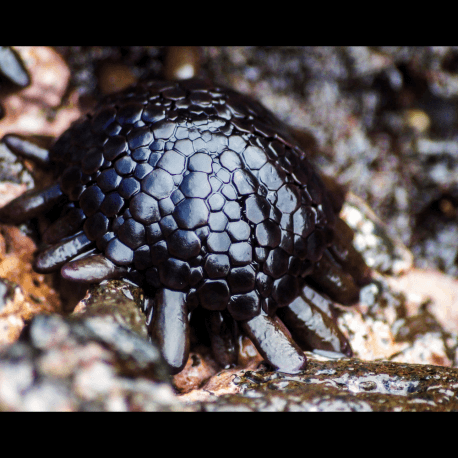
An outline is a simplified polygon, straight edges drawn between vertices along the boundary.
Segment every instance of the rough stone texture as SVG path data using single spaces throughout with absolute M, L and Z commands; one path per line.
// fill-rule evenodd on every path
M 0 350 L 0 410 L 15 411 L 74 411 L 175 410 L 183 408 L 177 401 L 169 384 L 165 383 L 167 373 L 158 349 L 136 335 L 115 323 L 111 317 L 97 317 L 79 320 L 67 321 L 56 315 L 42 316 L 33 319 L 32 323 L 19 341 Z
M 15 48 L 19 55 L 25 63 L 31 78 L 31 84 L 22 91 L 10 93 L 0 98 L 5 112 L 4 118 L 0 120 L 0 137 L 13 131 L 19 134 L 36 134 L 48 136 L 56 136 L 61 134 L 68 126 L 70 122 L 78 118 L 80 114 L 75 93 L 65 100 L 65 106 L 61 106 L 70 77 L 69 69 L 60 55 L 50 47 L 32 47 L 24 46 Z M 55 116 L 58 109 L 60 116 Z
M 78 303 L 73 312 L 72 316 L 110 316 L 118 324 L 134 332 L 146 340 L 148 334 L 146 329 L 144 316 L 140 309 L 143 296 L 141 289 L 121 281 L 114 280 L 98 285 L 91 286 L 87 292 L 85 297 Z
M 458 411 L 458 370 L 454 369 L 427 365 L 413 365 L 385 362 L 368 362 L 355 359 L 338 361 L 322 361 L 309 359 L 309 366 L 307 370 L 297 375 L 288 375 L 279 373 L 246 371 L 232 377 L 239 390 L 239 394 L 225 394 L 202 406 L 203 411 L 286 411 L 290 412 L 343 411 L 383 411 L 387 412 Z
M 33 253 L 36 247 L 32 240 L 15 227 L 0 225 L 0 329 L 0 344 L 12 343 L 17 339 L 26 322 L 35 315 L 41 313 L 57 312 L 61 311 L 61 300 L 58 294 L 46 281 L 44 276 L 33 271 L 32 267 Z

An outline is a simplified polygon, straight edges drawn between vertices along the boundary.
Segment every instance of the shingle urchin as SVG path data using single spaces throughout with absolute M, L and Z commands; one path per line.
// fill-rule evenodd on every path
M 42 237 L 51 246 L 38 254 L 35 269 L 46 274 L 60 268 L 63 276 L 72 280 L 92 283 L 111 278 L 127 278 L 144 288 L 148 298 L 144 307 L 150 334 L 157 341 L 173 373 L 181 371 L 189 356 L 189 315 L 198 310 L 205 319 L 216 358 L 224 365 L 236 362 L 234 351 L 239 331 L 248 335 L 268 362 L 277 369 L 292 372 L 305 368 L 306 359 L 301 348 L 313 346 L 351 353 L 349 344 L 333 322 L 316 304 L 324 300 L 310 286 L 317 288 L 344 304 L 357 300 L 358 284 L 366 281 L 368 272 L 364 263 L 335 233 L 336 224 L 342 227 L 324 185 L 301 149 L 278 120 L 257 102 L 234 91 L 200 80 L 178 82 L 144 82 L 102 100 L 93 113 L 75 122 L 57 141 L 48 156 L 57 169 L 57 183 L 43 190 L 28 192 L 0 210 L 0 220 L 16 223 L 49 211 L 58 215 Z M 321 320 L 321 329 L 314 329 L 313 321 Z M 288 327 L 298 344 L 289 336 Z M 344 272 L 348 267 L 352 276 Z

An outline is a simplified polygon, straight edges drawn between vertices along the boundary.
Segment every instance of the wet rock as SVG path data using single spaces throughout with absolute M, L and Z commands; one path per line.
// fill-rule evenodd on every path
M 106 65 L 112 71 L 117 69 L 120 63 L 122 67 L 123 78 L 152 78 L 160 76 L 163 69 L 165 47 L 143 46 L 126 47 L 112 46 L 64 46 L 56 48 L 66 61 L 71 71 L 71 82 L 77 89 L 80 94 L 85 96 L 96 97 L 107 88 L 105 76 Z M 128 73 L 124 73 L 127 67 Z
M 128 65 L 121 63 L 106 62 L 101 65 L 98 70 L 98 83 L 102 94 L 111 94 L 125 89 L 137 81 L 136 77 L 130 69 Z
M 208 380 L 219 372 L 220 368 L 216 361 L 212 357 L 208 348 L 203 348 L 202 346 L 191 353 L 184 369 L 178 374 L 173 377 L 172 382 L 177 393 L 181 394 L 192 393 L 187 399 L 195 401 L 200 399 L 200 396 L 195 397 L 193 393 L 200 388 L 205 385 Z
M 415 292 L 415 286 L 409 290 L 394 286 L 397 282 L 389 282 L 395 287 L 390 287 L 385 277 L 379 276 L 371 283 L 363 288 L 360 295 L 360 302 L 354 310 L 346 310 L 341 313 L 338 319 L 339 326 L 344 329 L 349 337 L 355 356 L 362 359 L 371 360 L 381 359 L 409 363 L 418 363 L 447 366 L 457 366 L 456 354 L 458 344 L 456 329 L 450 330 L 443 325 L 436 314 L 440 304 L 414 296 Z
M 15 50 L 8 46 L 0 46 L 0 75 L 15 84 L 21 87 L 27 87 L 30 83 L 30 78 L 26 69 L 20 57 Z
M 201 406 L 204 411 L 290 411 L 388 411 L 392 412 L 409 411 L 458 411 L 458 370 L 428 365 L 411 365 L 387 362 L 370 362 L 351 359 L 336 361 L 320 361 L 310 355 L 308 370 L 294 375 L 271 372 L 247 371 L 236 375 L 233 382 L 240 389 L 239 394 L 224 395 L 213 402 Z
M 167 49 L 165 64 L 165 75 L 166 79 L 175 80 L 187 79 L 195 77 L 199 75 L 200 67 L 199 69 L 200 59 L 200 51 L 198 47 L 190 46 L 172 46 Z
M 141 310 L 143 302 L 143 293 L 141 289 L 123 281 L 112 280 L 103 282 L 101 284 L 91 285 L 83 299 L 78 303 L 73 312 L 73 316 L 89 316 L 93 317 L 98 316 L 109 316 L 117 323 L 146 339 L 148 334 L 145 324 L 145 317 Z
M 70 77 L 70 71 L 58 53 L 49 47 L 24 47 L 14 47 L 14 51 L 18 53 L 23 61 L 27 63 L 27 69 L 30 73 L 31 84 L 27 87 L 9 94 L 1 98 L 3 107 L 6 115 L 0 121 L 0 138 L 8 133 L 40 135 L 45 136 L 58 136 L 68 127 L 70 123 L 81 115 L 79 108 L 78 99 L 74 97 L 72 93 L 66 94 Z
M 0 309 L 0 343 L 11 343 L 15 341 L 28 320 L 40 313 L 60 312 L 60 300 L 57 293 L 45 280 L 44 276 L 33 271 L 32 266 L 33 253 L 36 247 L 32 240 L 15 227 L 0 225 L 0 282 L 2 293 Z
M 22 194 L 24 191 L 33 187 L 35 183 L 32 175 L 22 161 L 20 161 L 6 145 L 3 141 L 0 144 L 0 205 L 4 206 L 10 201 Z
M 386 226 L 362 200 L 352 193 L 346 194 L 346 200 L 342 209 L 341 216 L 345 221 L 353 230 L 355 234 L 353 241 L 355 248 L 362 254 L 367 265 L 372 268 L 382 273 L 394 275 L 398 275 L 409 270 L 412 266 L 413 262 L 413 257 L 411 253 L 400 240 L 389 236 L 388 231 Z
M 0 89 L 5 93 L 9 92 L 14 89 L 27 87 L 30 83 L 30 77 L 19 55 L 12 47 L 6 46 L 0 46 Z M 5 111 L 2 105 L 0 103 L 0 119 L 4 117 Z
M 167 379 L 167 372 L 157 348 L 138 336 L 117 324 L 110 317 L 96 317 L 70 321 L 55 315 L 35 317 L 19 341 L 0 350 L 0 410 L 17 411 L 73 411 L 176 410 L 185 408 L 177 403 Z

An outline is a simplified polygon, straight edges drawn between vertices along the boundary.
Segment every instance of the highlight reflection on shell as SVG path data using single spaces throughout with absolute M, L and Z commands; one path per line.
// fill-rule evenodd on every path
M 48 188 L 29 192 L 0 210 L 0 221 L 17 223 L 50 211 L 57 217 L 42 236 L 49 247 L 37 256 L 35 270 L 46 273 L 60 269 L 64 278 L 92 284 L 110 278 L 127 278 L 145 289 L 148 299 L 144 309 L 150 334 L 158 343 L 173 373 L 181 372 L 189 355 L 189 313 L 205 321 L 215 355 L 222 365 L 235 364 L 238 333 L 247 334 L 264 357 L 274 367 L 287 373 L 305 369 L 306 359 L 302 349 L 315 347 L 351 354 L 350 345 L 321 304 L 331 304 L 319 291 L 346 305 L 358 300 L 359 286 L 368 280 L 369 272 L 361 258 L 351 247 L 348 229 L 338 215 L 339 208 L 332 204 L 328 192 L 303 151 L 280 122 L 260 104 L 245 96 L 202 80 L 189 80 L 178 83 L 149 81 L 103 99 L 93 113 L 75 122 L 55 143 L 49 156 L 57 171 L 57 182 Z

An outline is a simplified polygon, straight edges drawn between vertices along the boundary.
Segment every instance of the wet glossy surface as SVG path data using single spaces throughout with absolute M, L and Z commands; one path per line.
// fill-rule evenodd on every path
M 359 287 L 343 271 L 348 256 L 337 250 L 338 263 L 330 253 L 336 217 L 323 183 L 283 125 L 259 104 L 235 92 L 201 80 L 191 80 L 178 83 L 147 82 L 104 99 L 92 114 L 78 121 L 59 138 L 49 155 L 60 171 L 59 184 L 31 197 L 25 197 L 0 211 L 0 219 L 18 222 L 48 210 L 49 202 L 70 201 L 78 212 L 73 220 L 67 209 L 55 223 L 47 239 L 54 244 L 61 233 L 68 237 L 40 254 L 36 266 L 42 273 L 56 270 L 79 254 L 83 257 L 64 266 L 65 277 L 78 281 L 95 282 L 104 277 L 94 268 L 99 265 L 108 278 L 125 271 L 125 277 L 144 288 L 155 301 L 145 309 L 146 316 L 154 316 L 153 310 L 161 310 L 160 317 L 150 322 L 151 334 L 159 339 L 174 372 L 179 371 L 190 347 L 183 344 L 170 351 L 169 345 L 177 332 L 166 312 L 178 296 L 183 317 L 197 307 L 217 312 L 227 310 L 233 320 L 246 322 L 242 327 L 253 339 L 260 352 L 276 368 L 295 371 L 305 364 L 305 358 L 275 314 L 277 307 L 285 307 L 296 298 L 316 263 L 321 262 L 321 273 L 313 275 L 317 287 L 326 284 L 335 299 L 351 303 Z M 60 229 L 70 221 L 74 222 L 72 235 Z M 189 326 L 183 324 L 181 328 L 185 341 L 189 339 Z M 334 266 L 331 276 L 326 271 L 327 264 Z M 323 327 L 336 327 L 330 320 Z M 363 263 L 355 269 L 366 272 Z M 102 253 L 108 263 L 99 262 Z M 38 198 L 47 202 L 35 204 Z M 34 204 L 33 213 L 27 209 Z

